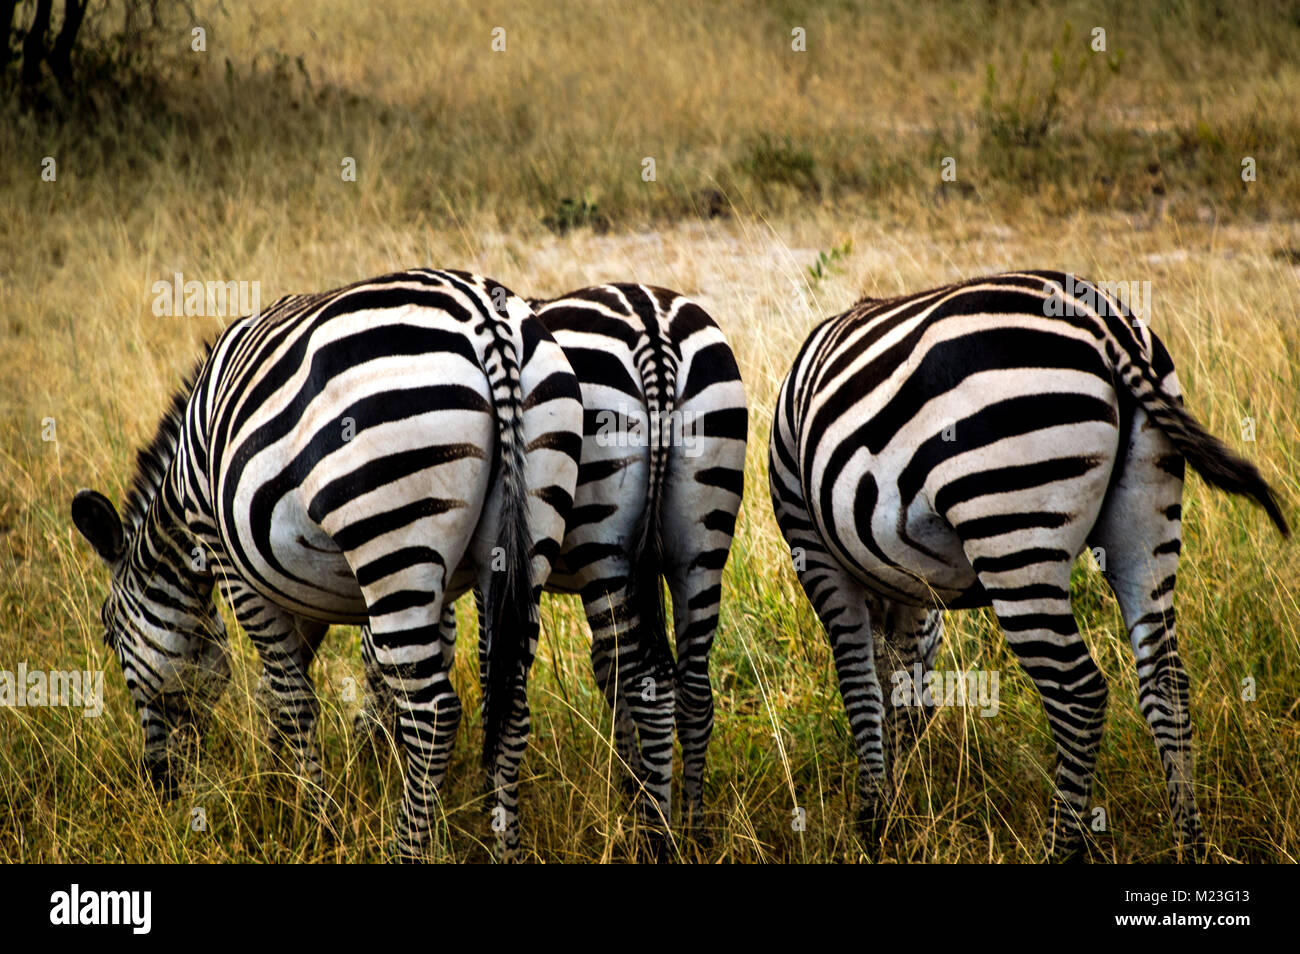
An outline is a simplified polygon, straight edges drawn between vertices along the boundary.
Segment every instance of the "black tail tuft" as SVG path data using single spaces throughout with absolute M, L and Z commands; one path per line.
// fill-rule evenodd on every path
M 527 506 L 524 484 L 522 479 L 506 482 L 498 543 L 502 569 L 494 572 L 487 597 L 484 621 L 488 628 L 487 675 L 484 685 L 483 708 L 484 734 L 483 761 L 489 767 L 494 763 L 513 709 L 513 701 L 525 668 L 529 644 L 536 621 L 532 613 L 533 587 L 531 576 L 531 539 L 528 531 Z
M 652 492 L 634 533 L 630 556 L 632 566 L 628 602 L 638 617 L 640 632 L 635 635 L 635 642 L 653 659 L 655 667 L 664 666 L 671 670 L 672 655 L 667 636 L 667 622 L 661 581 L 664 567 L 660 514 L 659 494 Z

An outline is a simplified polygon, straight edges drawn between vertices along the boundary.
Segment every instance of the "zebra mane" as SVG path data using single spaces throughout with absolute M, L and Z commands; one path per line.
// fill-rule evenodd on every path
M 205 347 L 203 353 L 173 393 L 152 439 L 138 451 L 133 475 L 121 509 L 124 528 L 129 539 L 138 531 L 151 504 L 161 487 L 167 470 L 176 454 L 184 424 L 185 410 L 198 378 L 212 350 L 214 342 L 209 342 Z
M 910 297 L 912 297 L 906 294 L 882 297 L 870 295 L 863 295 L 853 304 L 852 308 L 857 308 L 863 306 L 873 306 L 884 305 L 896 302 L 900 302 Z

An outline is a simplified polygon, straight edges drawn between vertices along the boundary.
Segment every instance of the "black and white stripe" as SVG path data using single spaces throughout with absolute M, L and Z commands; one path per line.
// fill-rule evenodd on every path
M 714 720 L 709 655 L 718 623 L 722 576 L 742 495 L 748 415 L 739 369 L 724 335 L 709 314 L 689 298 L 662 288 L 632 284 L 612 284 L 581 289 L 554 299 L 532 301 L 539 318 L 562 347 L 580 382 L 584 408 L 583 446 L 574 504 L 546 590 L 581 595 L 592 633 L 592 660 L 597 681 L 614 711 L 616 744 L 633 786 L 646 794 L 640 803 L 645 823 L 660 830 L 670 821 L 674 725 L 682 748 L 685 806 L 682 827 L 691 831 L 702 814 L 705 759 Z M 666 636 L 661 579 L 672 593 L 677 655 L 675 663 Z M 454 645 L 454 614 L 444 617 L 443 645 Z M 373 726 L 383 723 L 382 700 L 368 701 Z
M 318 704 L 307 669 L 316 644 L 330 623 L 369 624 L 379 676 L 398 702 L 407 770 L 397 848 L 408 857 L 425 847 L 461 712 L 438 633 L 444 607 L 472 586 L 485 595 L 488 654 L 484 755 L 498 799 L 499 849 L 508 854 L 517 844 L 517 772 L 529 728 L 525 683 L 537 639 L 537 600 L 559 546 L 576 481 L 581 442 L 581 394 L 563 353 L 523 301 L 495 282 L 467 273 L 414 269 L 316 295 L 293 296 L 228 327 L 164 417 L 155 440 L 141 455 L 122 521 L 104 496 L 84 490 L 72 502 L 73 521 L 113 569 L 104 621 L 146 730 L 146 761 L 160 782 L 174 777 L 172 737 L 182 723 L 197 722 L 228 674 L 224 636 L 211 594 L 216 585 L 260 653 L 276 731 L 311 781 L 321 775 L 313 736 Z
M 1214 486 L 1256 498 L 1284 534 L 1287 526 L 1273 494 L 1256 469 L 1206 432 L 1183 407 L 1171 357 L 1158 339 L 1103 290 L 1056 273 L 1004 274 L 890 300 L 865 300 L 813 330 L 780 390 L 770 443 L 770 486 L 776 517 L 795 557 L 799 579 L 830 636 L 840 687 L 860 759 L 860 813 L 869 833 L 877 830 L 879 801 L 885 786 L 886 744 L 903 722 L 881 689 L 883 671 L 933 662 L 942 631 L 940 609 L 991 605 L 1013 650 L 1040 692 L 1057 745 L 1051 852 L 1058 858 L 1078 853 L 1104 715 L 1107 685 L 1080 637 L 1069 601 L 1070 566 L 1086 546 L 1103 550 L 1106 576 L 1119 602 L 1137 660 L 1140 706 L 1152 730 L 1165 771 L 1175 828 L 1186 844 L 1199 848 L 1204 838 L 1193 793 L 1188 683 L 1175 640 L 1173 594 L 1181 541 L 1181 500 L 1185 459 Z
M 689 298 L 662 288 L 633 284 L 613 284 L 582 289 L 536 305 L 538 316 L 564 350 L 578 378 L 584 403 L 584 441 L 574 507 L 547 590 L 580 593 L 592 632 L 592 654 L 595 676 L 614 710 L 618 747 L 668 820 L 675 722 L 683 760 L 684 829 L 689 830 L 701 819 L 706 753 L 714 721 L 709 656 L 718 624 L 722 577 L 743 492 L 748 413 L 738 366 L 723 333 L 709 314 Z M 677 656 L 673 678 L 663 615 L 661 577 L 671 592 Z

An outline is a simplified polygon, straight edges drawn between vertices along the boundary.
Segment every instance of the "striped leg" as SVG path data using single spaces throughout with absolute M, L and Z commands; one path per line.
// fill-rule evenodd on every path
M 1030 549 L 1007 552 L 1004 535 L 966 542 L 966 551 L 980 582 L 988 593 L 1006 640 L 1038 690 L 1056 743 L 1057 756 L 1052 807 L 1050 854 L 1054 861 L 1076 860 L 1082 851 L 1085 834 L 1084 818 L 1088 805 L 1102 732 L 1108 692 L 1106 682 L 1080 635 L 1069 600 L 1070 556 L 1063 550 Z
M 800 581 L 828 633 L 842 698 L 859 759 L 859 789 L 858 826 L 870 852 L 879 843 L 882 826 L 881 800 L 887 789 L 883 726 L 884 710 L 883 692 L 876 666 L 873 635 L 864 591 L 860 584 L 826 557 L 809 553 L 807 570 L 799 574 Z
M 905 759 L 936 712 L 932 699 L 925 697 L 908 705 L 894 705 L 891 687 L 895 673 L 902 673 L 909 682 L 914 679 L 914 667 L 920 664 L 922 676 L 931 671 L 942 640 L 943 614 L 941 610 L 883 602 L 877 609 L 869 602 L 869 612 L 877 630 L 876 647 L 876 667 L 884 686 L 886 721 L 884 732 L 888 787 L 891 794 Z
M 297 665 L 304 671 L 308 671 L 322 641 L 329 628 L 327 624 L 309 621 L 302 618 L 291 617 L 293 628 L 292 633 L 286 634 L 280 649 L 297 659 Z M 268 715 L 269 742 L 273 751 L 280 752 L 288 740 L 273 716 L 278 707 L 275 693 L 264 667 L 255 690 L 255 696 L 261 710 Z M 293 645 L 295 635 L 298 642 L 297 647 Z
M 642 822 L 651 830 L 663 832 L 671 823 L 671 799 L 673 752 L 674 675 L 664 660 L 659 660 L 649 651 L 650 637 L 643 635 L 642 623 L 628 599 L 626 567 L 612 591 L 596 593 L 593 587 L 584 588 L 584 606 L 592 633 L 592 662 L 597 681 L 613 710 L 616 746 L 621 759 L 630 767 L 635 785 L 644 790 L 639 801 Z M 609 576 L 601 581 L 602 589 L 611 583 Z
M 636 726 L 627 697 L 636 687 L 620 676 L 630 654 L 626 649 L 620 654 L 620 642 L 628 637 L 628 627 L 623 609 L 627 596 L 626 573 L 614 583 L 616 591 L 608 592 L 609 580 L 602 580 L 585 588 L 583 595 L 584 608 L 592 634 L 591 657 L 595 679 L 612 710 L 615 747 L 623 769 L 623 782 L 629 796 L 636 796 L 646 779 L 646 772 L 637 736 Z
M 361 632 L 361 651 L 366 683 L 366 692 L 361 709 L 354 718 L 353 730 L 356 743 L 376 746 L 386 737 L 396 740 L 397 703 L 395 697 L 385 681 L 379 667 L 370 626 L 363 626 Z M 445 671 L 450 672 L 454 664 L 456 633 L 456 616 L 454 602 L 445 602 L 437 633 Z
M 706 755 L 714 724 L 714 707 L 709 667 L 709 656 L 718 625 L 722 569 L 709 564 L 669 573 L 669 584 L 673 600 L 677 653 L 677 691 L 676 726 L 682 752 L 684 811 L 682 829 L 689 833 L 698 827 L 703 817 L 703 789 Z
M 868 851 L 873 853 L 880 839 L 880 803 L 886 780 L 883 732 L 884 698 L 877 670 L 872 630 L 867 605 L 868 595 L 859 582 L 843 570 L 820 542 L 797 489 L 782 479 L 783 470 L 774 460 L 769 470 L 775 515 L 790 548 L 799 581 L 827 632 L 831 645 L 839 686 L 859 760 L 859 790 L 858 825 Z
M 397 855 L 403 860 L 419 860 L 427 847 L 439 806 L 438 789 L 444 776 L 461 718 L 461 705 L 444 665 L 438 630 L 442 609 L 442 567 L 433 563 L 416 563 L 383 578 L 380 592 L 373 586 L 362 587 L 370 613 L 370 630 L 375 662 L 384 685 L 395 701 L 398 737 L 406 757 L 406 773 L 402 809 L 397 822 Z
M 698 835 L 703 815 L 703 793 L 706 757 L 714 722 L 714 704 L 708 662 L 719 623 L 723 573 L 733 540 L 737 514 L 742 501 L 749 418 L 744 390 L 733 354 L 720 330 L 711 323 L 698 325 L 679 342 L 682 355 L 677 406 L 662 505 L 665 575 L 672 594 L 677 656 L 677 733 L 682 752 L 684 812 L 682 830 Z M 674 333 L 681 334 L 681 325 L 691 326 L 695 312 L 689 307 L 678 313 L 686 321 L 674 322 Z
M 1192 786 L 1193 774 L 1192 729 L 1188 706 L 1189 682 L 1177 649 L 1173 595 L 1181 546 L 1181 505 L 1183 462 L 1161 431 L 1144 424 L 1146 415 L 1138 411 L 1125 469 L 1110 495 L 1089 543 L 1101 549 L 1105 575 L 1120 605 L 1136 659 L 1139 684 L 1139 706 L 1151 730 L 1165 773 L 1174 828 L 1184 847 L 1198 857 L 1205 852 L 1205 837 Z
M 221 580 L 223 597 L 259 653 L 263 668 L 257 692 L 269 716 L 273 749 L 287 747 L 297 770 L 310 784 L 309 793 L 321 792 L 321 768 L 315 744 L 315 728 L 320 706 L 308 671 L 324 629 L 324 625 L 308 623 L 267 601 L 236 577 Z

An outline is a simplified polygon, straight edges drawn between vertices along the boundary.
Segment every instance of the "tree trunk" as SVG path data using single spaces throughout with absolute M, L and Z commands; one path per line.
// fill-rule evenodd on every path
M 45 38 L 49 28 L 52 0 L 37 0 L 35 16 L 24 40 L 22 50 L 23 57 L 21 79 L 22 85 L 29 90 L 38 83 L 40 76 L 40 65 L 46 55 Z
M 64 17 L 60 30 L 49 56 L 49 62 L 53 74 L 60 84 L 67 84 L 71 79 L 71 55 L 75 45 L 76 37 L 82 23 L 86 7 L 86 0 L 65 0 Z
M 0 41 L 0 75 L 4 72 L 10 60 L 10 42 L 12 30 L 13 19 L 17 4 L 17 0 L 0 0 Z

